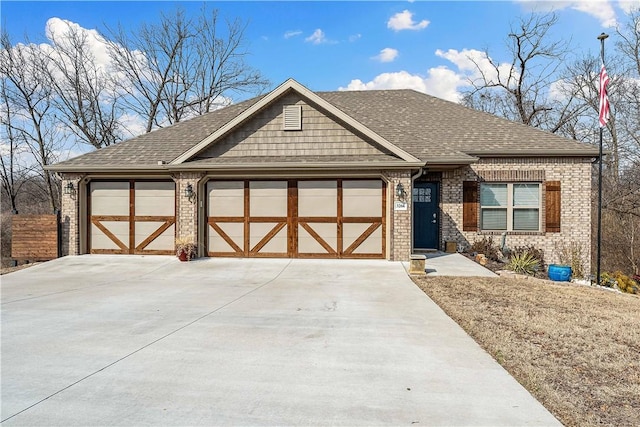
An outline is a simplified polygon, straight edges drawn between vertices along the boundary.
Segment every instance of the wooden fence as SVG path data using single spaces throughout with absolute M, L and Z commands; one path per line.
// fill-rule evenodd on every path
M 44 215 L 12 215 L 12 234 L 11 257 L 15 260 L 41 261 L 54 259 L 59 256 L 59 215 L 42 214 Z

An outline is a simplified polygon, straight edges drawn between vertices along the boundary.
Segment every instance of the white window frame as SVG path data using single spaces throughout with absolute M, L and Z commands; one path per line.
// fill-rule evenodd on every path
M 479 203 L 480 207 L 479 218 L 479 230 L 487 232 L 503 232 L 507 231 L 512 232 L 540 232 L 542 229 L 542 182 L 530 182 L 480 182 Z M 498 184 L 507 185 L 507 203 L 506 207 L 490 206 L 482 206 L 482 186 L 486 184 Z M 513 205 L 514 185 L 518 184 L 534 184 L 538 186 L 538 205 L 516 206 Z M 513 220 L 514 210 L 523 210 L 526 209 L 538 209 L 538 228 L 535 230 L 513 230 Z M 507 224 L 506 229 L 486 229 L 482 227 L 482 223 L 483 211 L 486 210 L 507 210 Z

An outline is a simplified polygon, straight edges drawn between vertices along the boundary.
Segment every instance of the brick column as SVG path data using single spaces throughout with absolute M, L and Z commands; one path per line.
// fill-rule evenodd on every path
M 72 255 L 78 255 L 80 251 L 79 246 L 80 231 L 79 228 L 79 214 L 80 208 L 79 185 L 80 181 L 84 176 L 80 174 L 63 174 L 61 182 L 62 193 L 61 198 L 61 256 Z M 73 185 L 74 191 L 70 194 L 65 194 L 65 189 L 70 183 Z
M 174 177 L 176 184 L 176 238 L 190 238 L 197 243 L 198 235 L 198 199 L 197 195 L 198 189 L 198 184 L 203 175 L 200 173 L 181 172 L 177 177 Z M 190 201 L 185 195 L 185 189 L 190 183 L 194 193 L 194 197 Z
M 390 237 L 389 248 L 390 260 L 395 261 L 409 261 L 412 248 L 412 225 L 411 221 L 412 203 L 411 193 L 412 191 L 410 171 L 388 171 L 383 174 L 388 180 L 390 199 L 388 203 L 390 211 L 390 225 L 389 223 Z M 406 192 L 407 211 L 395 211 L 394 204 L 397 199 L 396 192 L 396 186 L 401 182 Z

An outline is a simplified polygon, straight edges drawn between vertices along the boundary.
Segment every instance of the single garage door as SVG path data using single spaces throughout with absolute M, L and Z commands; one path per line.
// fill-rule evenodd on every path
M 95 254 L 173 254 L 175 246 L 175 183 L 171 181 L 93 181 L 89 183 L 88 196 L 88 244 L 89 252 Z
M 212 181 L 207 182 L 207 243 L 209 256 L 275 257 L 334 258 L 385 258 L 385 183 L 378 179 L 347 180 L 343 179 L 276 181 L 258 180 Z

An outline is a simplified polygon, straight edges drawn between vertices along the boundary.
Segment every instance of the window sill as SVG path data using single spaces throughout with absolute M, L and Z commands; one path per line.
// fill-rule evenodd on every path
M 478 231 L 477 234 L 480 235 L 487 235 L 491 236 L 498 235 L 502 235 L 504 232 L 508 235 L 526 235 L 539 236 L 543 236 L 547 233 L 540 231 Z

